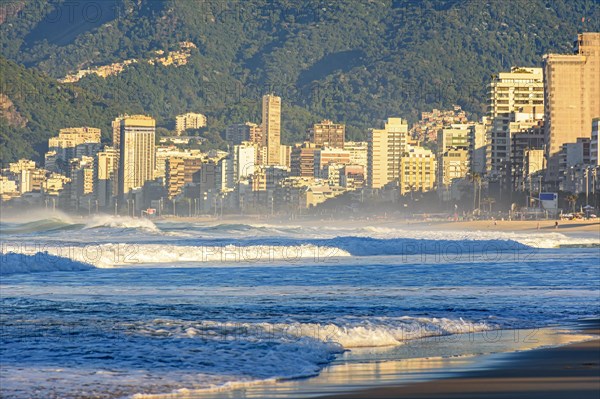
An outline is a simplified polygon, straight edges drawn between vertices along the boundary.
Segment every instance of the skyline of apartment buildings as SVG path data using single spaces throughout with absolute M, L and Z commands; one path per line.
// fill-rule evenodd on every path
M 163 207 L 165 200 L 172 201 L 172 208 L 180 199 L 199 210 L 216 209 L 216 203 L 240 210 L 270 206 L 272 210 L 280 203 L 314 205 L 352 190 L 370 193 L 371 197 L 395 190 L 400 195 L 437 190 L 440 202 L 460 201 L 465 192 L 478 185 L 480 200 L 482 188 L 489 195 L 501 198 L 503 190 L 528 191 L 548 189 L 580 192 L 596 188 L 585 179 L 596 179 L 598 163 L 598 116 L 591 120 L 588 135 L 573 131 L 560 135 L 558 127 L 568 125 L 573 118 L 582 120 L 596 113 L 593 108 L 600 100 L 589 96 L 600 91 L 588 86 L 600 81 L 589 76 L 593 67 L 599 71 L 597 60 L 598 34 L 578 36 L 575 55 L 547 55 L 544 60 L 544 68 L 516 66 L 494 75 L 489 84 L 488 114 L 479 121 L 470 121 L 461 107 L 422 113 L 422 120 L 410 126 L 404 118 L 390 117 L 383 122 L 383 128 L 369 128 L 366 141 L 345 141 L 346 125 L 325 118 L 304 128 L 306 142 L 281 145 L 281 98 L 271 93 L 262 96 L 262 123 L 230 123 L 221 133 L 228 142 L 227 151 L 198 149 L 196 142 L 162 140 L 156 145 L 156 121 L 148 115 L 121 115 L 112 120 L 112 147 L 102 143 L 100 129 L 92 127 L 72 127 L 60 129 L 57 136 L 49 139 L 43 170 L 27 159 L 12 163 L 0 177 L 0 198 L 8 199 L 38 191 L 47 198 L 60 199 L 71 209 L 94 206 L 106 209 L 114 205 L 116 211 L 134 198 L 134 211 L 146 207 Z M 548 185 L 545 178 L 551 139 L 555 146 L 559 139 L 564 141 L 555 153 L 557 176 L 555 186 Z M 205 120 L 202 114 L 178 114 L 177 135 L 186 126 L 200 126 Z M 567 72 L 579 71 L 578 88 L 565 89 Z M 572 111 L 578 101 L 585 103 L 588 111 Z

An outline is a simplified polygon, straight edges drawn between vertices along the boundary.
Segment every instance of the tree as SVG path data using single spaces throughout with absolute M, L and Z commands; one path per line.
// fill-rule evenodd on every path
M 569 195 L 566 198 L 568 202 L 571 206 L 572 210 L 572 212 L 575 212 L 576 211 L 575 207 L 578 199 L 578 196 L 573 194 Z

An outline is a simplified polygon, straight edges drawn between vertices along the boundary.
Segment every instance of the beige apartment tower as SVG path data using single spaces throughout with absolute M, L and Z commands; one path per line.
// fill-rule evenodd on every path
M 267 165 L 275 165 L 279 164 L 280 160 L 281 130 L 281 98 L 272 94 L 263 95 L 262 112 L 262 132 L 264 136 L 267 149 Z
M 409 144 L 405 148 L 405 152 L 401 158 L 400 179 L 399 187 L 401 196 L 413 192 L 423 192 L 432 190 L 436 181 L 436 162 L 435 155 L 431 150 L 421 147 L 413 146 Z
M 383 129 L 371 129 L 369 132 L 367 154 L 367 185 L 371 188 L 378 189 L 383 187 L 390 182 L 400 179 L 401 169 L 401 159 L 409 142 L 408 125 L 407 121 L 400 118 L 388 118 Z
M 487 132 L 486 142 L 485 169 L 489 179 L 493 181 L 503 180 L 510 166 L 512 135 L 514 131 L 522 128 L 524 123 L 528 123 L 531 127 L 544 118 L 544 77 L 542 68 L 518 67 L 512 67 L 510 72 L 501 72 L 494 76 L 489 86 L 488 123 L 486 127 Z
M 155 121 L 152 117 L 141 115 L 127 116 L 118 118 L 119 148 L 119 172 L 118 177 L 119 193 L 120 197 L 127 194 L 134 188 L 142 187 L 146 181 L 152 180 L 155 167 Z
M 546 178 L 547 182 L 557 182 L 559 178 L 559 153 L 564 144 L 577 142 L 577 138 L 591 138 L 592 120 L 600 115 L 600 32 L 579 34 L 574 44 L 574 55 L 549 54 L 544 56 L 544 69 L 546 84 L 545 88 L 546 108 L 546 125 L 545 123 L 547 165 Z
M 176 134 L 179 136 L 183 134 L 186 130 L 191 129 L 199 129 L 207 126 L 207 119 L 205 115 L 197 113 L 188 113 L 176 116 Z
M 308 140 L 313 143 L 318 147 L 326 146 L 332 148 L 337 148 L 341 149 L 344 148 L 345 130 L 345 125 L 341 124 L 336 124 L 329 120 L 324 120 L 319 123 L 313 125 L 313 127 L 308 129 L 307 132 Z
M 105 147 L 103 151 L 96 153 L 95 166 L 94 191 L 100 207 L 104 207 L 109 206 L 115 190 L 116 180 L 116 173 L 118 173 L 118 153 L 113 147 Z

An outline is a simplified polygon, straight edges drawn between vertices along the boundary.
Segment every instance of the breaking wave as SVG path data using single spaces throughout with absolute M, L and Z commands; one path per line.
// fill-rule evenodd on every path
M 66 230 L 75 230 L 101 228 L 126 229 L 139 229 L 151 232 L 159 232 L 158 228 L 151 220 L 143 218 L 135 218 L 123 216 L 95 215 L 85 219 L 74 219 L 66 215 L 59 215 L 55 217 L 23 222 L 10 222 L 4 221 L 0 222 L 0 230 L 2 234 L 13 235 L 61 231 Z
M 46 252 L 41 252 L 31 255 L 11 252 L 0 254 L 0 275 L 17 274 L 41 272 L 66 271 L 81 271 L 94 269 L 93 265 L 58 256 L 52 255 Z
M 167 241 L 159 243 L 145 241 L 118 243 L 60 243 L 44 242 L 37 245 L 15 241 L 2 243 L 0 253 L 14 252 L 27 255 L 46 254 L 56 257 L 62 257 L 104 268 L 125 265 L 148 264 L 177 264 L 183 262 L 206 263 L 268 263 L 278 261 L 289 263 L 305 260 L 321 262 L 337 258 L 398 255 L 407 256 L 432 255 L 452 261 L 464 261 L 473 259 L 477 256 L 497 260 L 508 256 L 518 260 L 530 254 L 537 248 L 554 247 L 551 241 L 526 244 L 513 240 L 486 239 L 440 240 L 408 238 L 393 238 L 389 239 L 345 236 L 327 239 L 265 238 L 257 238 L 241 240 L 221 239 L 183 239 Z

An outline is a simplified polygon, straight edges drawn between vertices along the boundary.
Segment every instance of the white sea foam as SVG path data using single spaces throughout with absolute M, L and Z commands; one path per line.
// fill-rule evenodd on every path
M 245 323 L 206 321 L 195 322 L 166 319 L 158 319 L 150 323 L 126 326 L 129 330 L 137 334 L 186 339 L 202 339 L 206 348 L 221 342 L 229 342 L 236 345 L 248 345 L 248 343 L 263 347 L 269 342 L 276 342 L 278 351 L 272 350 L 265 356 L 258 356 L 244 357 L 245 361 L 256 362 L 252 367 L 258 375 L 273 375 L 264 379 L 241 379 L 225 382 L 208 379 L 204 384 L 197 382 L 169 393 L 157 394 L 149 394 L 139 393 L 133 396 L 137 399 L 153 399 L 185 396 L 197 393 L 215 392 L 274 382 L 283 379 L 305 377 L 315 375 L 335 354 L 339 354 L 343 349 L 385 347 L 401 345 L 405 340 L 460 333 L 470 333 L 494 329 L 495 325 L 482 322 L 471 322 L 461 319 L 399 317 L 395 318 L 373 318 L 324 324 L 314 323 Z M 224 353 L 219 350 L 213 350 L 214 357 Z
M 408 230 L 400 228 L 369 226 L 345 229 L 324 227 L 318 230 L 324 231 L 331 231 L 331 233 L 340 236 L 350 234 L 354 236 L 385 239 L 400 238 L 442 241 L 481 241 L 485 240 L 510 241 L 516 242 L 530 247 L 539 248 L 555 248 L 566 245 L 600 245 L 600 235 L 591 233 L 587 236 L 568 236 L 564 234 L 556 232 L 530 232 L 524 233 L 493 231 L 460 231 Z
M 85 227 L 90 228 L 106 227 L 115 228 L 122 228 L 143 229 L 148 231 L 157 232 L 159 231 L 158 227 L 150 220 L 146 218 L 135 218 L 124 216 L 100 215 L 94 215 L 86 222 Z
M 33 255 L 41 249 L 50 257 L 66 257 L 74 261 L 87 263 L 98 267 L 105 268 L 120 266 L 133 266 L 139 264 L 152 264 L 188 262 L 212 263 L 219 262 L 244 263 L 267 263 L 275 261 L 296 262 L 306 258 L 318 261 L 335 257 L 351 256 L 348 252 L 335 248 L 310 244 L 300 245 L 250 245 L 246 246 L 230 245 L 201 245 L 195 246 L 160 244 L 118 244 L 58 245 L 46 244 L 38 246 L 21 245 L 17 243 L 9 243 L 2 246 L 2 252 L 12 252 Z
M 190 239 L 182 243 L 172 239 L 158 243 L 119 243 L 59 244 L 43 242 L 36 245 L 16 241 L 2 243 L 1 253 L 11 252 L 34 255 L 39 251 L 104 268 L 119 266 L 131 266 L 146 264 L 175 264 L 183 262 L 204 263 L 244 263 L 263 264 L 279 261 L 287 263 L 299 262 L 305 260 L 320 262 L 342 257 L 358 256 L 415 255 L 429 254 L 446 256 L 457 262 L 474 260 L 473 254 L 485 254 L 500 259 L 503 255 L 510 259 L 530 248 L 552 248 L 563 245 L 593 245 L 597 242 L 593 239 L 567 237 L 558 233 L 545 235 L 545 237 L 532 236 L 517 236 L 505 233 L 499 238 L 489 233 L 478 233 L 442 236 L 442 233 L 412 234 L 399 233 L 388 234 L 370 232 L 370 236 L 338 236 L 331 238 L 285 238 L 277 239 L 271 238 L 259 239 L 231 244 L 221 239 Z M 129 220 L 119 221 L 121 226 L 126 226 Z M 145 225 L 134 220 L 138 228 Z M 98 221 L 93 221 L 89 224 L 97 225 Z
M 414 317 L 405 316 L 403 317 L 373 317 L 365 319 L 343 319 L 335 323 L 262 323 L 206 321 L 194 322 L 165 319 L 157 319 L 151 324 L 132 326 L 136 331 L 150 335 L 160 335 L 223 340 L 273 340 L 296 341 L 306 339 L 338 345 L 346 349 L 369 347 L 399 346 L 405 341 L 427 337 L 486 331 L 497 328 L 497 324 L 486 322 L 473 322 L 461 319 Z

